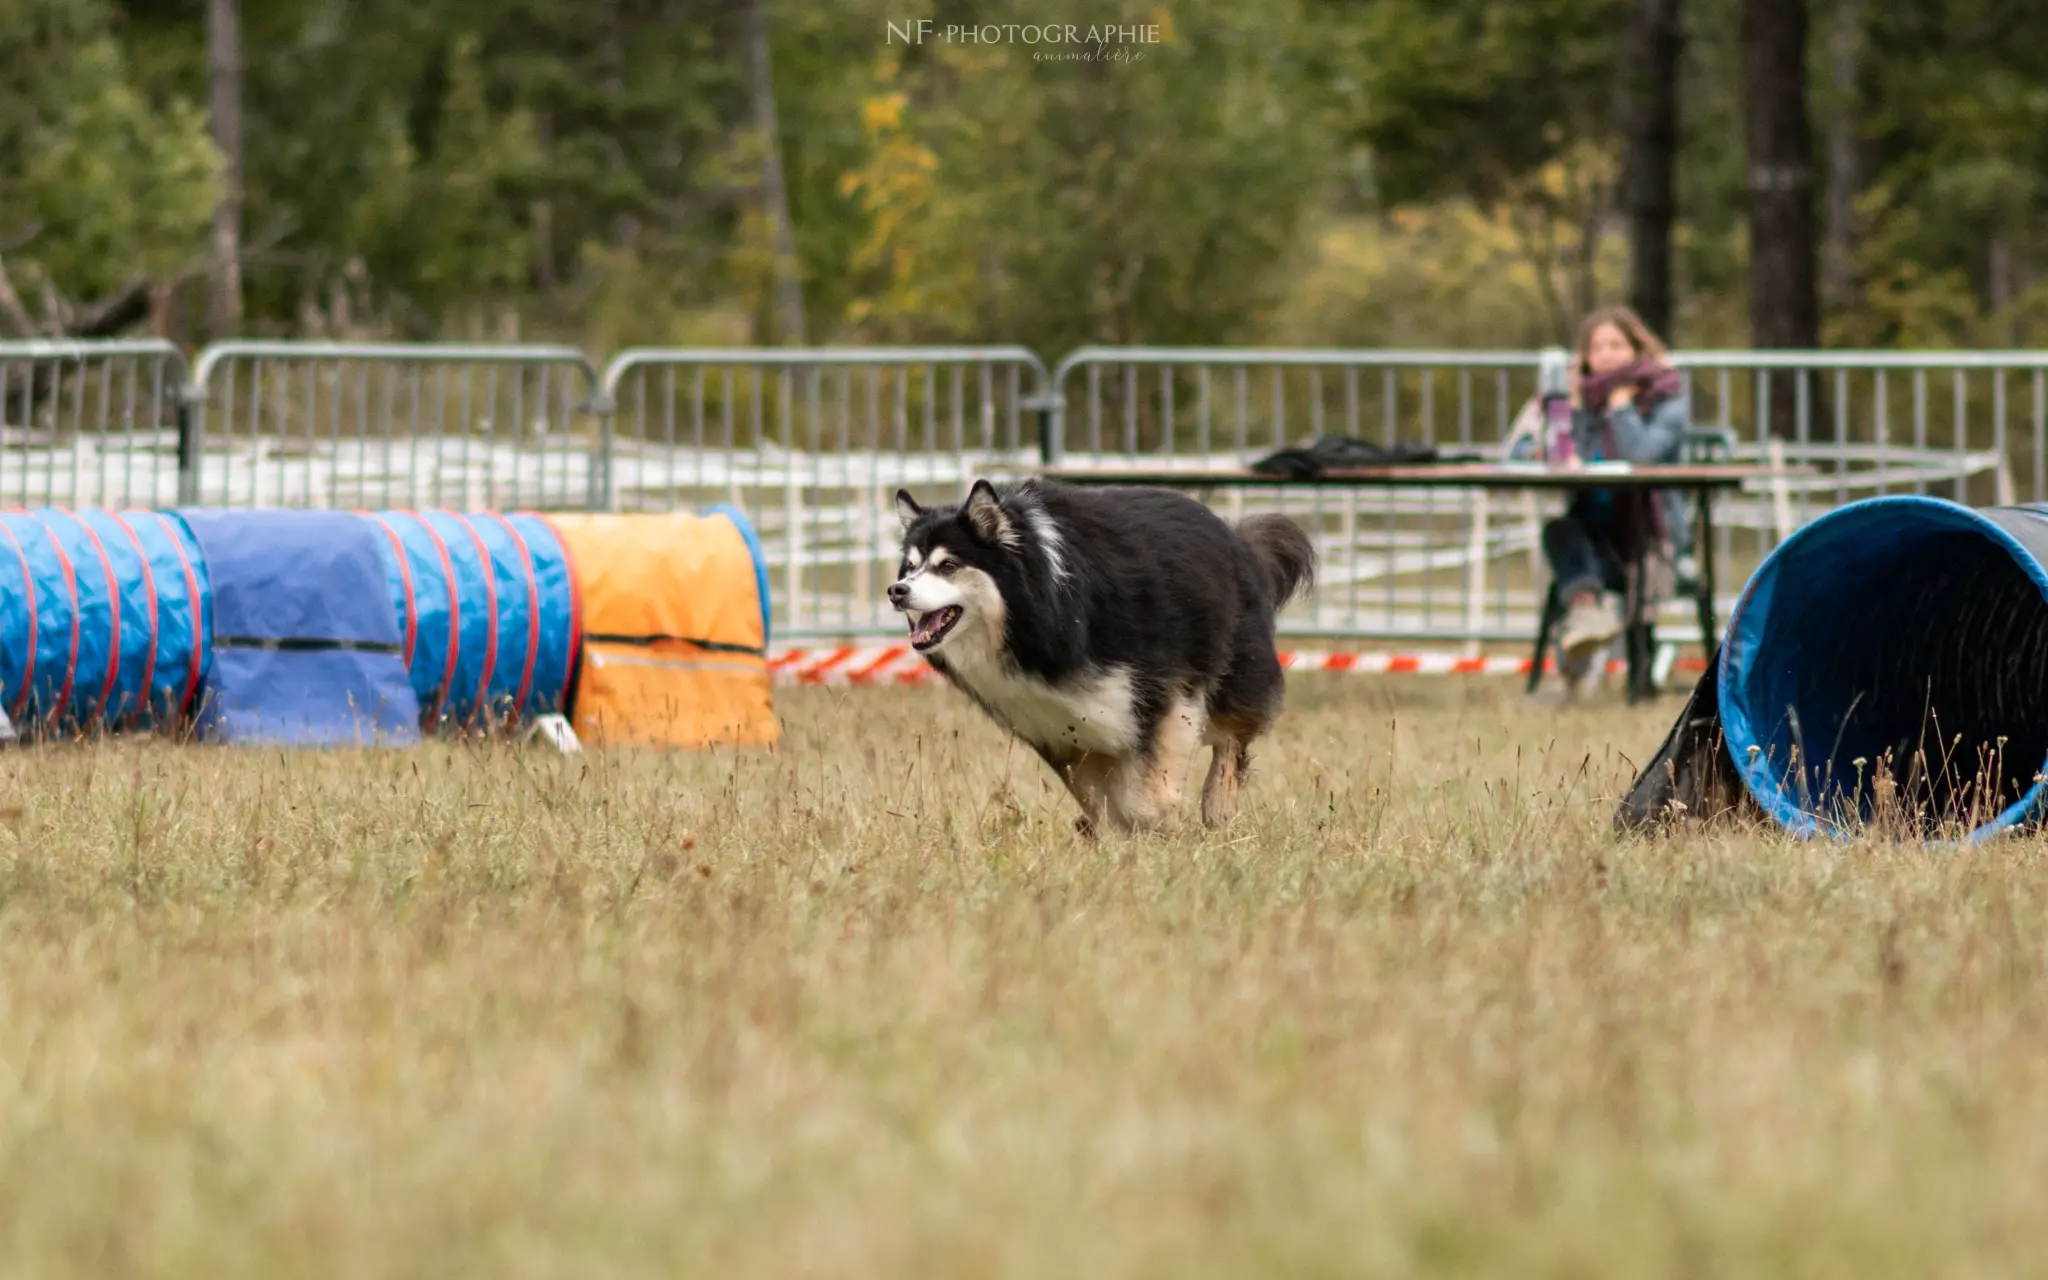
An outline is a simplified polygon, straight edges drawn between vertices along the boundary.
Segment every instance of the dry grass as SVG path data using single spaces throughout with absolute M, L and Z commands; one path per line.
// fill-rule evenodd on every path
M 945 690 L 792 694 L 782 754 L 568 759 L 498 750 L 355 756 L 109 746 L 0 756 L 0 1274 L 177 1276 L 1629 1274 L 1968 1275 L 2025 1270 L 2048 1252 L 2039 1194 L 2048 1181 L 2048 864 L 2032 841 L 1952 853 L 1897 846 L 1797 847 L 1755 832 L 1618 844 L 1606 832 L 1610 800 L 1677 708 L 1533 712 L 1502 682 L 1301 679 L 1236 830 L 1087 848 L 1039 768 Z

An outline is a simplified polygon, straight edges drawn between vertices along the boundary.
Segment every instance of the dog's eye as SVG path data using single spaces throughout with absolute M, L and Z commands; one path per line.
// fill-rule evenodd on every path
M 934 571 L 942 577 L 950 578 L 956 573 L 958 565 L 955 561 L 947 560 L 934 567 Z

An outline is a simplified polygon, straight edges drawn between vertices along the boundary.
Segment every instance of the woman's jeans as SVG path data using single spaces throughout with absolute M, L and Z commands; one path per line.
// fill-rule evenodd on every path
M 1556 582 L 1560 600 L 1568 604 L 1579 594 L 1604 590 L 1625 591 L 1627 582 L 1625 565 L 1615 547 L 1611 532 L 1604 523 L 1569 515 L 1548 522 L 1542 530 L 1543 548 Z

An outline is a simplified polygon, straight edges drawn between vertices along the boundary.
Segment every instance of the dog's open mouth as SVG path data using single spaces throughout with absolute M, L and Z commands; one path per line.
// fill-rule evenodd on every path
M 921 651 L 930 649 L 940 643 L 965 613 L 960 606 L 949 605 L 925 613 L 910 621 L 910 640 L 913 648 Z

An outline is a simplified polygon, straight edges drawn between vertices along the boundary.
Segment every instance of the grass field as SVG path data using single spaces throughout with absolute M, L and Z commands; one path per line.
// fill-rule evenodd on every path
M 120 744 L 0 755 L 0 1275 L 425 1276 L 1992 1275 L 2037 1269 L 2048 1254 L 2048 862 L 2035 841 L 1953 853 L 1887 845 L 1797 847 L 1756 831 L 1619 843 L 1607 833 L 1612 800 L 1678 708 L 1535 711 L 1505 681 L 1300 678 L 1235 829 L 1088 847 L 1041 767 L 944 690 L 787 693 L 779 754 L 564 758 L 509 749 L 289 755 Z

